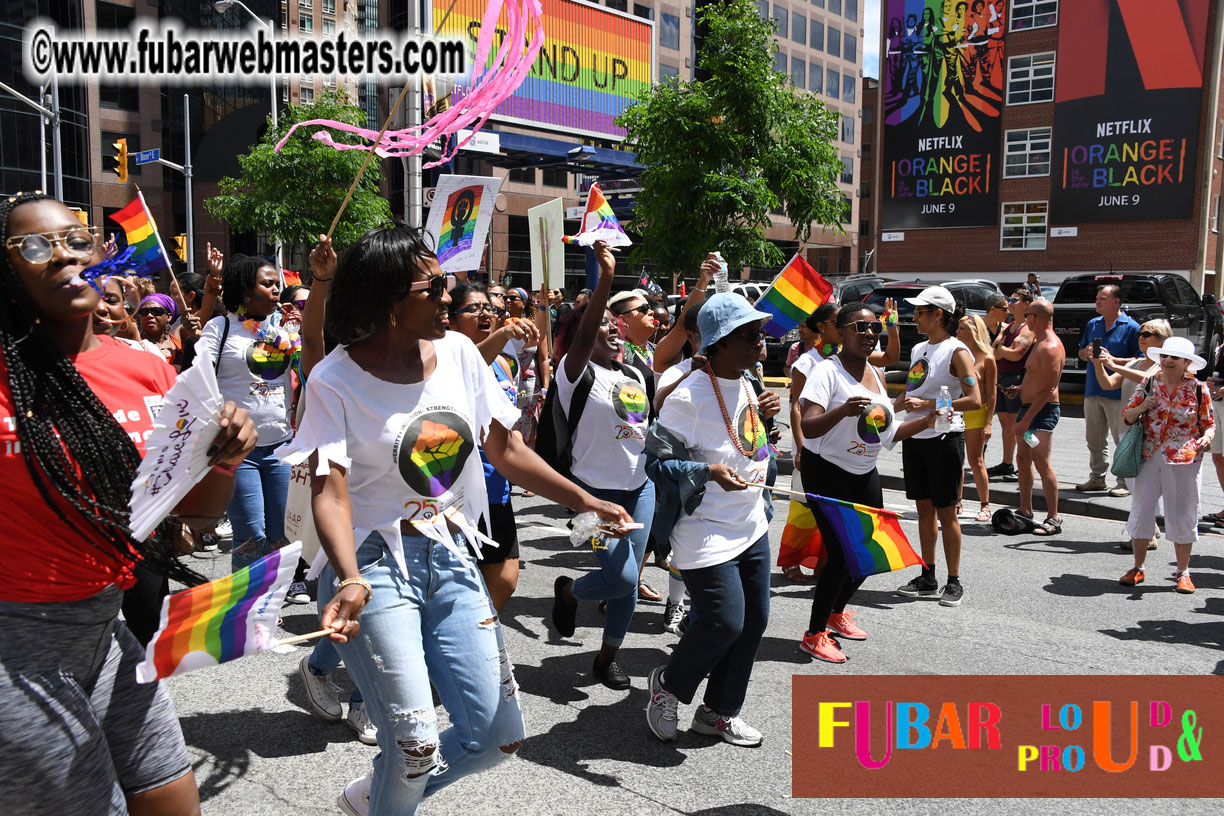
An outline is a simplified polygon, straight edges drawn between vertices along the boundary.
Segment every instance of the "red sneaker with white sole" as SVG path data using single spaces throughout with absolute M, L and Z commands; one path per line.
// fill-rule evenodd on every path
M 835 635 L 849 640 L 862 641 L 867 639 L 867 632 L 857 625 L 854 619 L 856 613 L 852 611 L 831 614 L 828 619 L 828 629 Z
M 827 630 L 821 632 L 805 634 L 800 646 L 803 651 L 822 661 L 838 664 L 845 663 L 847 659 L 846 655 L 842 652 Z

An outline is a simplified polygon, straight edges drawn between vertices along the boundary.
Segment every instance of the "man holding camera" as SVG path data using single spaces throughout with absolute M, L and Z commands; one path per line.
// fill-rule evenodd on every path
M 1097 380 L 1094 366 L 1089 365 L 1086 374 L 1084 406 L 1086 437 L 1090 458 L 1090 477 L 1075 488 L 1081 492 L 1102 491 L 1107 488 L 1106 478 L 1109 466 L 1107 432 L 1113 438 L 1115 450 L 1123 430 L 1121 389 L 1105 390 Z M 1080 338 L 1079 358 L 1086 361 L 1099 354 L 1103 347 L 1122 365 L 1139 355 L 1138 337 L 1139 325 L 1121 309 L 1121 293 L 1118 286 L 1110 284 L 1099 287 L 1095 302 L 1098 316 L 1090 320 Z M 1129 496 L 1129 491 L 1120 477 L 1110 495 L 1121 497 Z

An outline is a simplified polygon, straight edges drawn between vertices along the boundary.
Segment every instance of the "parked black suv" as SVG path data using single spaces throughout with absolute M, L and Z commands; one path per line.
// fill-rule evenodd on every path
M 1062 282 L 1054 301 L 1054 330 L 1064 344 L 1066 355 L 1064 374 L 1084 376 L 1088 363 L 1078 358 L 1080 339 L 1088 321 L 1097 316 L 1095 301 L 1098 289 L 1102 286 L 1112 284 L 1120 287 L 1123 311 L 1140 324 L 1152 319 L 1163 318 L 1168 320 L 1175 335 L 1190 338 L 1199 354 L 1209 361 L 1205 373 L 1214 367 L 1224 316 L 1213 295 L 1200 296 L 1186 278 L 1174 273 L 1155 273 L 1151 274 L 1099 274 L 1068 277 Z
M 896 299 L 898 310 L 898 326 L 901 351 L 899 362 L 891 368 L 908 369 L 910 350 L 924 338 L 919 334 L 913 317 L 914 307 L 904 299 L 915 297 L 930 284 L 918 282 L 914 283 L 892 283 L 877 287 L 862 300 L 882 313 L 886 298 Z M 1001 294 L 998 285 L 988 280 L 967 279 L 944 282 L 940 284 L 949 290 L 955 299 L 964 304 L 966 313 L 984 316 L 986 312 L 986 298 L 991 294 Z M 881 347 L 887 347 L 887 335 L 881 339 Z

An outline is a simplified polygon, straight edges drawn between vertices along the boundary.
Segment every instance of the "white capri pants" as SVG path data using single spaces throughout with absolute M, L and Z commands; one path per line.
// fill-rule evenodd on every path
M 1202 457 L 1191 463 L 1172 465 L 1165 462 L 1163 457 L 1157 450 L 1150 458 L 1142 463 L 1132 489 L 1132 505 L 1125 532 L 1133 539 L 1151 539 L 1155 536 L 1158 504 L 1163 495 L 1166 537 L 1175 543 L 1188 544 L 1197 542 L 1200 505 Z

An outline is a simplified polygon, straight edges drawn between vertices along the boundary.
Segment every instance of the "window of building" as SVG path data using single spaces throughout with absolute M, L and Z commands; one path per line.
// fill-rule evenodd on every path
M 862 219 L 860 220 L 859 233 L 860 236 L 870 236 L 870 223 L 868 220 Z
M 1008 65 L 1007 104 L 1013 105 L 1052 101 L 1054 96 L 1055 53 L 1047 53 L 1010 57 Z
M 480 176 L 485 175 L 485 162 L 472 156 L 461 153 L 455 157 L 453 162 L 454 172 L 457 175 L 469 175 Z
M 870 105 L 865 105 L 862 110 L 862 118 L 864 125 L 872 124 L 874 120 L 874 106 Z
M 1002 211 L 1001 237 L 1000 250 L 1042 250 L 1046 248 L 1048 225 L 1048 201 L 1031 202 L 1004 203 Z
M 855 144 L 855 120 L 852 116 L 843 115 L 841 121 L 841 141 L 851 145 Z
M 139 111 L 139 87 L 135 85 L 116 85 L 99 82 L 99 101 L 102 108 L 135 111 Z M 135 13 L 132 8 L 100 1 L 96 5 L 96 16 L 98 30 L 118 30 L 127 29 L 135 20 Z
M 378 85 L 373 82 L 362 82 L 359 88 L 358 97 L 358 103 L 367 116 L 367 129 L 379 130 L 380 125 L 378 95 Z M 471 173 L 471 175 L 483 175 L 480 173 Z
M 299 8 L 309 10 L 313 10 L 313 0 L 299 0 Z
M 1218 226 L 1220 210 L 1220 200 L 1221 196 L 1217 194 L 1213 199 L 1211 225 L 1211 231 L 1214 233 L 1218 233 Z
M 854 22 L 858 22 L 858 0 L 845 0 L 844 5 L 844 15 L 846 19 Z
M 842 194 L 842 212 L 840 218 L 840 224 L 848 225 L 852 223 L 853 213 L 853 206 L 851 198 L 848 195 Z M 843 273 L 842 272 L 839 259 L 839 274 Z
M 805 89 L 807 84 L 806 75 L 806 64 L 805 60 L 792 56 L 790 61 L 791 65 L 791 71 L 790 73 L 792 82 L 797 89 Z
M 633 14 L 643 19 L 650 20 L 655 20 L 655 10 L 651 7 L 636 3 L 633 5 Z
M 769 0 L 758 0 L 757 5 L 759 15 L 763 19 L 769 19 Z
M 542 182 L 545 187 L 563 188 L 568 189 L 569 185 L 569 173 L 563 168 L 542 168 Z
M 664 13 L 660 17 L 659 35 L 660 39 L 660 46 L 675 50 L 679 50 L 679 17 Z
M 303 84 L 300 88 L 299 99 L 301 105 L 313 103 L 314 99 L 314 86 Z
M 787 9 L 775 5 L 772 16 L 776 23 L 776 35 L 783 38 L 788 38 L 788 29 L 789 13 Z
M 115 159 L 117 151 L 113 144 L 120 139 L 127 139 L 128 163 L 128 177 L 140 177 L 142 165 L 137 165 L 135 161 L 135 154 L 141 150 L 139 134 L 100 130 L 103 181 L 118 182 L 114 172 L 116 165 Z
M 336 22 L 334 19 L 324 18 L 322 22 L 322 31 L 325 36 L 330 37 L 334 37 L 336 34 Z
M 336 0 L 322 0 L 322 12 L 329 14 L 335 14 L 336 10 Z
M 853 163 L 852 157 L 842 156 L 841 161 L 843 166 L 843 170 L 840 179 L 842 183 L 849 184 L 853 184 L 854 180 Z
M 508 171 L 508 181 L 522 184 L 535 185 L 536 181 L 536 168 L 515 168 Z
M 827 69 L 826 90 L 827 95 L 831 98 L 836 99 L 840 99 L 840 87 L 841 77 L 839 71 L 831 69 Z
M 779 73 L 787 74 L 787 54 L 779 52 L 775 54 L 775 59 L 774 70 Z
M 1224 120 L 1220 120 L 1218 124 L 1219 140 L 1218 139 L 1217 155 L 1219 159 L 1224 159 Z
M 828 29 L 827 45 L 826 50 L 829 55 L 835 57 L 841 57 L 842 34 L 840 30 L 830 26 Z
M 628 0 L 606 0 L 606 7 L 622 12 L 627 11 L 628 5 Z
M 813 19 L 810 23 L 809 32 L 809 38 L 810 46 L 813 50 L 820 51 L 824 51 L 824 45 L 825 31 L 823 22 L 818 21 Z
M 809 76 L 809 90 L 818 93 L 823 93 L 823 88 L 824 70 L 822 66 L 812 63 L 811 70 Z
M 844 59 L 850 62 L 857 62 L 857 39 L 853 34 L 846 33 L 843 37 L 843 44 L 842 55 Z
M 853 103 L 855 101 L 857 85 L 857 77 L 848 74 L 843 76 L 842 99 L 844 101 Z
M 867 142 L 862 144 L 861 151 L 861 157 L 864 162 L 873 160 L 873 143 Z
M 842 12 L 842 0 L 827 0 L 827 8 L 830 14 L 836 14 L 840 15 Z
M 314 20 L 312 15 L 307 14 L 299 16 L 299 31 L 303 33 L 308 33 L 313 32 L 314 28 L 313 27 Z
M 806 45 L 807 39 L 807 21 L 806 16 L 792 11 L 791 18 L 791 40 L 802 45 Z
M 673 77 L 678 78 L 679 76 L 679 68 L 675 66 L 662 63 L 660 63 L 660 76 L 664 79 Z
M 1004 177 L 1008 178 L 1050 175 L 1051 153 L 1051 136 L 1052 132 L 1050 128 L 1036 128 L 1034 129 L 1008 131 L 1005 136 L 1005 156 Z
M 1058 0 L 1013 0 L 1011 7 L 1011 17 L 1010 30 L 1017 30 L 1053 26 L 1057 24 L 1058 18 Z
M 821 9 L 825 8 L 825 0 L 811 0 L 813 6 Z
M 871 184 L 867 181 L 862 181 L 860 185 L 860 198 L 866 200 L 871 198 Z

